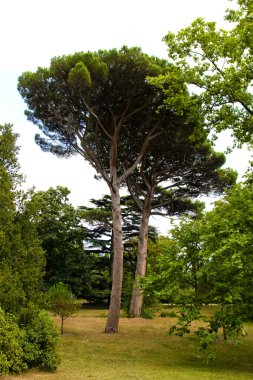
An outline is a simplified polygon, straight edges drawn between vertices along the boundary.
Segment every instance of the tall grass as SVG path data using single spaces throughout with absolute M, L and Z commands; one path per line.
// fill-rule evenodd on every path
M 197 340 L 193 334 L 183 338 L 167 335 L 168 328 L 175 322 L 175 318 L 165 318 L 157 317 L 151 320 L 139 318 L 130 319 L 122 318 L 120 322 L 120 333 L 113 335 L 103 333 L 106 313 L 102 310 L 82 310 L 75 316 L 65 320 L 65 333 L 61 338 L 59 345 L 59 351 L 61 358 L 61 363 L 56 373 L 46 373 L 33 371 L 17 376 L 13 376 L 2 378 L 10 380 L 80 380 L 92 379 L 107 380 L 168 380 L 226 380 L 235 379 L 242 380 L 253 379 L 253 324 L 246 325 L 247 336 L 238 343 L 225 343 L 221 340 L 217 342 L 213 348 L 216 355 L 216 360 L 212 362 L 207 362 L 207 356 L 200 353 Z

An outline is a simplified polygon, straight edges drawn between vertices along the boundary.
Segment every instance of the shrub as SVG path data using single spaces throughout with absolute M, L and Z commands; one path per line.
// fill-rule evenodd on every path
M 144 299 L 141 316 L 146 319 L 152 319 L 158 310 L 160 306 L 160 305 L 155 295 L 151 293 L 149 294 L 145 293 L 147 294 L 144 294 Z
M 39 369 L 51 371 L 55 371 L 59 363 L 59 358 L 56 352 L 56 346 L 59 337 L 59 333 L 53 321 L 49 317 L 45 311 L 40 311 L 31 319 L 25 327 L 25 334 L 26 340 L 24 348 L 24 352 L 26 357 L 26 361 L 29 368 L 35 367 Z
M 178 317 L 177 313 L 175 311 L 163 310 L 162 312 L 161 310 L 160 316 L 163 317 L 173 318 Z
M 152 308 L 148 308 L 147 307 L 143 308 L 143 309 L 141 314 L 142 318 L 149 319 L 153 319 L 155 312 L 156 311 Z
M 52 371 L 56 369 L 59 362 L 59 359 L 56 353 L 56 346 L 59 334 L 53 322 L 45 312 L 32 312 L 29 318 L 27 316 L 27 324 L 24 324 L 20 327 L 17 320 L 14 316 L 7 314 L 0 308 L 0 375 L 11 373 L 19 373 L 29 368 L 35 368 Z M 27 310 L 27 315 L 30 313 Z
M 5 315 L 4 311 L 0 308 L 0 374 L 7 374 L 10 372 L 20 373 L 22 370 L 27 369 L 27 365 L 25 361 L 25 356 L 23 350 L 23 346 L 25 338 L 25 334 L 19 327 L 13 316 L 9 315 Z

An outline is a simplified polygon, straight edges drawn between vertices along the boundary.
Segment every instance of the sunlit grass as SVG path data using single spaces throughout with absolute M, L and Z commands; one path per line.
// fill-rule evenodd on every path
M 104 333 L 106 310 L 85 309 L 80 311 L 76 316 L 70 318 L 65 321 L 65 334 L 61 337 L 58 349 L 61 357 L 61 363 L 56 373 L 46 373 L 34 371 L 18 376 L 11 376 L 6 379 L 35 380 L 77 380 L 81 379 L 120 380 L 136 379 L 145 380 L 161 380 L 165 379 L 174 380 L 210 380 L 215 379 L 225 380 L 232 379 L 245 380 L 253 378 L 253 324 L 247 324 L 246 329 L 248 334 L 239 344 L 218 342 L 213 349 L 216 355 L 216 360 L 208 364 L 207 355 L 203 355 L 199 352 L 196 338 L 193 334 L 182 338 L 167 335 L 168 328 L 175 322 L 175 318 L 165 318 L 157 317 L 151 320 L 139 318 L 129 319 L 121 317 L 120 326 L 120 333 L 113 335 Z

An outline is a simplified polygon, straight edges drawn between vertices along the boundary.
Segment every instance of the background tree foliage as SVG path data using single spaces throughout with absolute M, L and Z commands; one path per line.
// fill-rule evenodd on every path
M 18 312 L 21 306 L 25 307 L 32 303 L 38 304 L 38 295 L 41 288 L 45 262 L 44 255 L 40 242 L 33 224 L 30 219 L 29 213 L 27 213 L 23 200 L 23 195 L 17 190 L 21 180 L 17 158 L 18 149 L 16 145 L 17 136 L 13 132 L 11 125 L 6 124 L 0 127 L 0 303 L 2 308 L 7 311 L 14 312 Z
M 252 236 L 251 232 L 252 226 L 253 204 L 252 185 L 248 182 L 236 184 L 233 189 L 227 194 L 223 200 L 217 202 L 213 211 L 208 213 L 206 217 L 203 221 L 205 224 L 205 230 L 203 234 L 203 255 L 209 257 L 208 270 L 205 274 L 207 283 L 212 284 L 214 295 L 210 294 L 215 301 L 225 306 L 230 305 L 238 309 L 237 314 L 247 317 L 248 313 L 252 313 L 252 273 L 253 269 L 252 242 Z
M 37 368 L 54 371 L 59 363 L 59 359 L 55 351 L 58 335 L 54 324 L 47 315 L 40 310 L 42 303 L 42 284 L 45 262 L 44 254 L 29 210 L 26 206 L 26 195 L 19 190 L 20 181 L 23 177 L 18 173 L 19 168 L 17 156 L 18 148 L 16 144 L 17 136 L 13 131 L 11 124 L 0 125 L 0 306 L 0 374 L 6 374 L 12 372 L 20 372 L 28 368 Z
M 46 191 L 35 192 L 27 204 L 27 206 L 30 210 L 33 222 L 41 242 L 41 245 L 45 253 L 46 263 L 44 281 L 46 286 L 50 286 L 59 282 L 62 282 L 69 285 L 72 291 L 76 296 L 85 298 L 91 293 L 91 279 L 90 275 L 91 257 L 86 252 L 84 248 L 84 241 L 86 237 L 86 229 L 83 225 L 81 216 L 78 210 L 71 205 L 68 199 L 70 192 L 67 188 L 59 186 L 56 188 L 50 188 Z
M 183 313 L 185 319 L 180 319 L 179 329 L 180 333 L 189 332 L 189 324 L 191 320 L 202 317 L 197 310 L 203 304 L 214 303 L 219 305 L 219 309 L 209 321 L 209 327 L 205 332 L 209 334 L 217 333 L 218 329 L 222 327 L 225 340 L 243 333 L 243 322 L 252 317 L 252 272 L 253 268 L 252 243 L 252 217 L 253 211 L 252 174 L 250 173 L 246 181 L 235 185 L 222 200 L 216 202 L 213 210 L 204 214 L 201 219 L 189 222 L 185 221 L 171 231 L 171 235 L 166 244 L 161 246 L 160 254 L 145 285 L 147 290 L 154 291 L 157 296 L 170 302 L 184 306 Z M 203 344 L 207 344 L 205 339 Z

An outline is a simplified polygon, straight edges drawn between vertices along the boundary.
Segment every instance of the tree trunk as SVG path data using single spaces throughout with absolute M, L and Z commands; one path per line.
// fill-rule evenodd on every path
M 63 328 L 64 324 L 64 318 L 62 314 L 61 317 L 61 329 L 60 330 L 62 335 L 64 332 L 64 326 Z
M 146 199 L 142 213 L 140 225 L 140 230 L 138 244 L 137 261 L 136 265 L 135 278 L 133 287 L 129 313 L 132 316 L 140 316 L 142 311 L 143 299 L 143 293 L 141 288 L 139 284 L 139 280 L 145 276 L 146 272 L 147 256 L 148 234 L 149 222 L 150 214 L 151 196 Z
M 226 327 L 227 326 L 223 326 L 223 338 L 225 342 L 227 340 Z
M 120 314 L 121 300 L 122 287 L 123 269 L 123 248 L 122 225 L 122 220 L 119 189 L 115 187 L 110 189 L 111 191 L 112 206 L 113 228 L 113 243 L 114 253 L 113 257 L 112 280 L 112 287 L 111 291 L 109 312 L 105 329 L 105 333 L 114 333 L 118 332 L 119 318 Z

